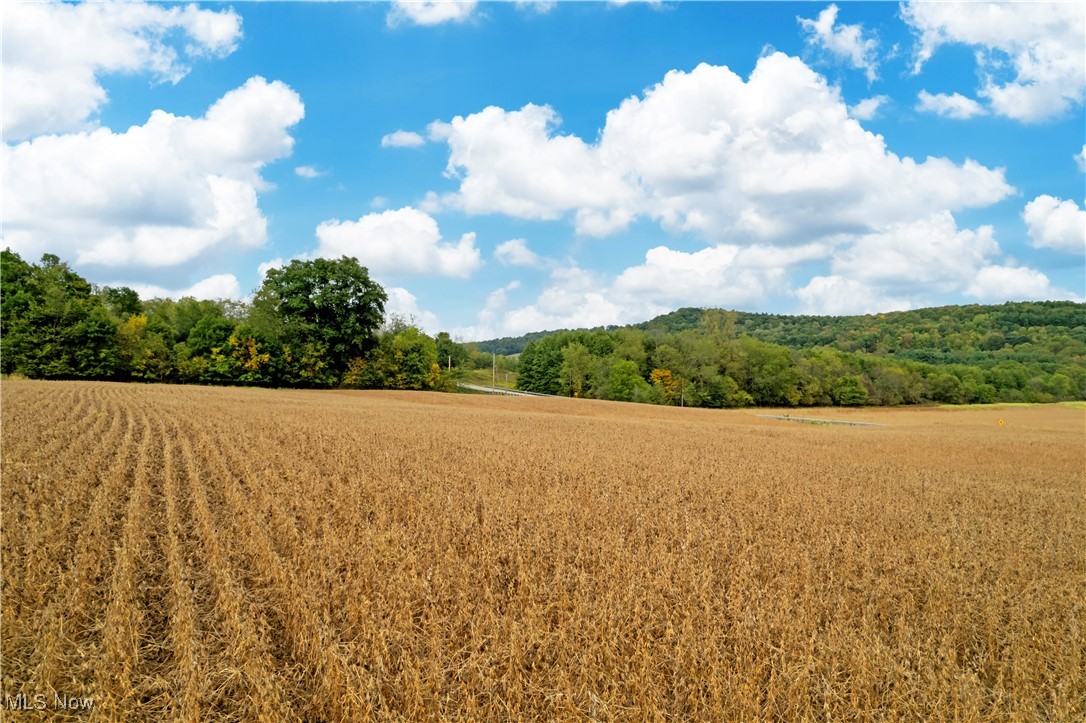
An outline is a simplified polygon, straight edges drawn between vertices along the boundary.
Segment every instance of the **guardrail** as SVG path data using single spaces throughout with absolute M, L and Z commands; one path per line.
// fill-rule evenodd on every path
M 877 423 L 836 420 L 797 417 L 778 415 L 758 415 L 758 417 L 765 418 L 820 424 L 833 424 L 857 426 L 863 426 L 884 427 L 889 425 Z
M 461 382 L 457 385 L 462 388 L 485 393 L 509 396 L 530 396 L 560 398 L 568 398 L 561 395 L 553 395 L 521 390 L 470 384 Z

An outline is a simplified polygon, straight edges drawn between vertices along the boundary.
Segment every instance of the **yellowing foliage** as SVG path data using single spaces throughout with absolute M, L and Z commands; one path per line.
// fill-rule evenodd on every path
M 257 341 L 252 336 L 238 339 L 236 335 L 231 335 L 229 343 L 233 350 L 232 354 L 245 371 L 255 372 L 270 361 L 270 353 L 259 353 Z
M 679 403 L 681 398 L 683 381 L 675 377 L 670 370 L 664 369 L 654 369 L 650 375 L 650 379 L 651 383 L 659 387 L 663 392 L 665 401 L 669 404 L 675 404 Z
M 1086 715 L 1086 507 L 1083 466 L 1085 429 L 1081 410 L 1055 406 L 938 410 L 821 410 L 808 416 L 888 423 L 882 428 L 822 426 L 759 418 L 759 411 L 709 411 L 569 399 L 505 398 L 411 392 L 300 391 L 5 380 L 1 387 L 2 695 L 93 697 L 96 716 L 108 720 L 424 721 L 431 720 L 1082 720 Z
M 122 340 L 141 340 L 148 321 L 147 316 L 142 314 L 137 314 L 129 317 L 119 328 L 118 333 Z

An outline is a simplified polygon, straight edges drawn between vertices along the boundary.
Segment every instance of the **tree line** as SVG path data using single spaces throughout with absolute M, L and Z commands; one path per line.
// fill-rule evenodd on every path
M 8 249 L 0 260 L 0 372 L 44 379 L 81 379 L 300 387 L 339 387 L 449 390 L 455 385 L 454 374 L 438 360 L 460 359 L 465 351 L 445 333 L 432 338 L 407 321 L 385 315 L 386 292 L 354 258 L 297 260 L 280 269 L 270 270 L 250 303 L 190 298 L 142 300 L 132 288 L 95 287 L 55 256 L 46 253 L 38 264 L 29 263 Z
M 0 260 L 0 372 L 49 379 L 90 379 L 325 388 L 332 387 L 453 390 L 465 370 L 491 367 L 496 344 L 509 354 L 497 361 L 502 368 L 518 372 L 517 388 L 548 394 L 677 405 L 709 407 L 1021 402 L 1044 402 L 1086 399 L 1086 305 L 1062 301 L 952 307 L 856 317 L 816 317 L 749 314 L 712 309 L 682 309 L 636 326 L 554 332 L 473 344 L 459 344 L 443 331 L 432 338 L 407 320 L 385 316 L 386 291 L 353 258 L 300 260 L 269 271 L 251 301 L 142 298 L 131 288 L 95 287 L 55 256 L 47 253 L 36 265 L 5 249 Z
M 1045 402 L 1086 399 L 1086 318 L 1083 305 L 1055 303 L 1045 307 L 1005 310 L 1005 326 L 989 325 L 992 316 L 968 311 L 968 307 L 948 307 L 956 311 L 927 310 L 928 323 L 912 326 L 895 319 L 883 330 L 880 319 L 868 318 L 867 326 L 840 324 L 840 317 L 814 322 L 817 317 L 772 317 L 772 324 L 740 326 L 739 313 L 713 309 L 685 309 L 637 327 L 562 331 L 526 342 L 519 357 L 518 389 L 540 393 L 675 405 L 715 407 L 768 406 L 877 405 L 940 403 Z M 764 339 L 788 337 L 798 349 Z M 894 354 L 884 346 L 890 338 L 899 340 Z

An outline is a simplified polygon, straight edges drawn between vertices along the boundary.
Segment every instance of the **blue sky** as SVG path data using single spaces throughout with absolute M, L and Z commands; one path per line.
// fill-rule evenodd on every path
M 31 259 L 55 252 L 95 283 L 129 285 L 147 295 L 245 298 L 259 285 L 263 270 L 294 258 L 356 256 L 390 292 L 389 310 L 414 317 L 426 329 L 476 339 L 554 328 L 637 322 L 685 305 L 787 313 L 866 313 L 934 305 L 1083 297 L 1084 280 L 1084 11 L 1081 3 L 982 4 L 808 3 L 417 3 L 65 4 L 7 4 L 3 10 L 3 243 Z

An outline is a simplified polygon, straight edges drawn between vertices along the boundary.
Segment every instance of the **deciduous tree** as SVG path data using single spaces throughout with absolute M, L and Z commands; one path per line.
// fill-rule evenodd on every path
M 328 370 L 338 379 L 347 368 L 352 359 L 363 357 L 376 346 L 377 332 L 383 321 L 387 295 L 382 287 L 370 279 L 367 269 L 361 266 L 355 258 L 344 257 L 337 260 L 319 258 L 307 261 L 295 260 L 283 268 L 270 270 L 254 298 L 251 324 L 268 338 L 276 341 L 296 355 L 302 356 L 306 349 L 322 348 Z

